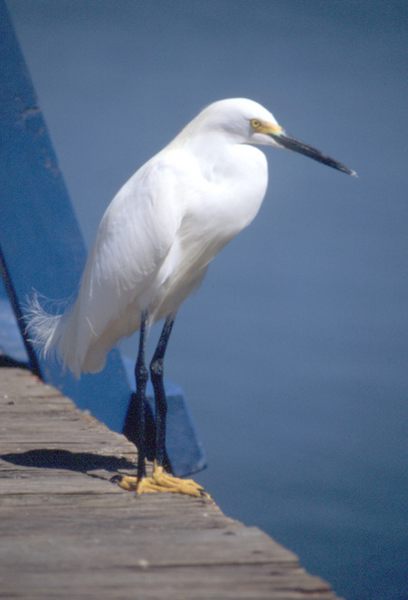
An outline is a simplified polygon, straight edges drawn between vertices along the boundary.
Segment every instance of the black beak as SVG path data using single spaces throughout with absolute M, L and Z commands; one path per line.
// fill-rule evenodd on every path
M 352 176 L 357 176 L 357 173 L 338 161 L 330 157 L 323 154 L 318 150 L 296 139 L 283 134 L 269 134 L 277 143 L 283 147 L 309 157 L 330 167 Z

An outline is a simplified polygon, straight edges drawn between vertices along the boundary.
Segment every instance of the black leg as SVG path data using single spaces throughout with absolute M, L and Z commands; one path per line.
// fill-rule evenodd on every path
M 146 453 L 145 428 L 145 406 L 146 388 L 148 377 L 148 372 L 145 363 L 145 356 L 146 334 L 148 315 L 147 311 L 143 311 L 141 317 L 139 344 L 138 354 L 135 367 L 136 391 L 137 417 L 137 426 L 139 430 L 138 440 L 139 438 L 137 470 L 137 476 L 139 480 L 146 476 L 145 463 Z
M 165 459 L 166 418 L 167 410 L 167 401 L 164 387 L 163 376 L 163 362 L 169 338 L 171 333 L 175 318 L 173 315 L 166 318 L 160 338 L 150 365 L 151 380 L 153 385 L 155 397 L 156 421 L 156 461 L 159 466 L 163 466 Z

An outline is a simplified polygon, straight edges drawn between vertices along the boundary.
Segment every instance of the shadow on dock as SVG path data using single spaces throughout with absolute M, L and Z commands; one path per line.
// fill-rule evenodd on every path
M 65 470 L 84 473 L 93 477 L 98 477 L 97 473 L 102 471 L 116 474 L 120 470 L 124 471 L 134 470 L 135 465 L 126 459 L 114 456 L 103 456 L 91 453 L 81 452 L 76 453 L 67 450 L 55 449 L 44 449 L 31 450 L 20 453 L 12 453 L 0 455 L 1 460 L 23 467 L 33 467 L 50 469 Z

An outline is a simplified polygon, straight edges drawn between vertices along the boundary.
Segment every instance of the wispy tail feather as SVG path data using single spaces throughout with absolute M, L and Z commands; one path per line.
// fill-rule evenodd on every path
M 35 291 L 28 300 L 25 311 L 26 327 L 30 341 L 40 352 L 44 359 L 55 358 L 78 378 L 83 373 L 95 373 L 100 371 L 104 368 L 107 354 L 114 344 L 122 337 L 131 333 L 138 327 L 138 323 L 125 313 L 112 321 L 106 320 L 106 328 L 96 331 L 91 319 L 90 312 L 87 302 L 81 302 L 82 297 L 80 293 L 74 302 L 70 301 L 58 302 L 49 300 Z M 137 306 L 129 314 L 138 315 Z
M 63 332 L 63 326 L 62 328 L 64 314 L 51 314 L 41 305 L 46 303 L 50 304 L 50 301 L 44 297 L 40 297 L 38 293 L 34 292 L 32 296 L 28 300 L 25 311 L 26 325 L 26 332 L 29 336 L 29 340 L 35 347 L 39 349 L 43 358 L 47 358 L 58 355 L 57 348 Z M 59 309 L 61 309 L 61 303 L 59 303 Z M 53 302 L 53 306 L 58 303 Z M 66 301 L 62 304 L 66 305 Z
M 83 318 L 81 314 L 81 305 L 78 298 L 72 305 L 69 301 L 51 301 L 35 292 L 28 300 L 25 311 L 26 324 L 26 331 L 29 336 L 29 340 L 40 352 L 44 359 L 55 358 L 66 368 L 70 370 L 76 378 L 80 378 L 81 372 L 98 372 L 104 367 L 107 353 L 112 344 L 110 338 L 106 341 L 103 336 L 97 336 L 93 328 L 89 318 Z M 100 343 L 93 344 L 93 339 Z M 58 311 L 56 315 L 52 313 Z

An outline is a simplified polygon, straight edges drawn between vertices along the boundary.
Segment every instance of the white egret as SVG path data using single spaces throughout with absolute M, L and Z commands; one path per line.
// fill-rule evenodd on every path
M 254 219 L 262 203 L 267 187 L 268 173 L 265 155 L 256 147 L 261 145 L 294 150 L 350 175 L 356 174 L 337 161 L 287 135 L 271 113 L 257 102 L 242 98 L 223 100 L 213 103 L 202 111 L 176 136 L 174 140 L 139 169 L 117 193 L 102 218 L 94 246 L 89 255 L 75 302 L 60 315 L 48 315 L 34 297 L 29 326 L 35 341 L 41 345 L 45 356 L 54 350 L 61 362 L 77 376 L 84 372 L 96 373 L 104 367 L 106 355 L 119 339 L 140 329 L 139 349 L 135 368 L 136 396 L 139 407 L 141 435 L 143 441 L 144 422 L 143 409 L 148 371 L 145 365 L 145 343 L 150 324 L 165 318 L 163 330 L 150 365 L 150 373 L 155 393 L 157 434 L 155 463 L 152 477 L 146 477 L 144 443 L 140 442 L 137 478 L 124 477 L 121 486 L 141 492 L 169 491 L 198 495 L 203 494 L 202 488 L 190 480 L 176 479 L 163 470 L 164 457 L 166 402 L 163 380 L 163 359 L 178 308 L 187 296 L 200 284 L 212 259 L 225 245 Z

